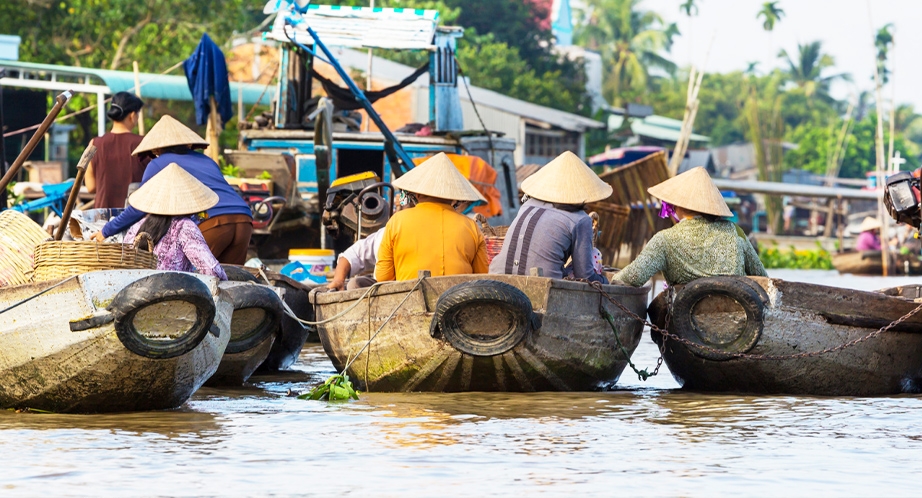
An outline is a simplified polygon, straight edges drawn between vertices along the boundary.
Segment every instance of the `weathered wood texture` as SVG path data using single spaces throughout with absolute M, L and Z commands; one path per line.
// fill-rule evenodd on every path
M 687 390 L 782 394 L 844 395 L 885 395 L 922 391 L 922 312 L 898 327 L 875 338 L 841 351 L 808 358 L 776 360 L 733 359 L 720 361 L 704 359 L 674 340 L 667 340 L 664 354 L 666 363 L 676 380 Z M 919 305 L 908 299 L 887 295 L 883 292 L 864 292 L 817 285 L 753 277 L 771 298 L 765 313 L 764 327 L 759 341 L 749 354 L 786 355 L 824 350 L 864 336 L 896 320 Z M 650 318 L 662 328 L 666 315 L 666 296 L 661 293 L 650 306 Z M 652 331 L 653 340 L 662 344 L 662 335 Z M 899 294 L 902 290 L 891 290 L 890 294 Z M 905 293 L 910 294 L 916 289 L 907 289 Z
M 157 272 L 148 270 L 119 270 L 87 273 L 3 314 L 0 327 L 0 407 L 26 407 L 61 412 L 105 412 L 165 409 L 179 407 L 215 372 L 230 336 L 231 305 L 218 290 L 217 280 L 211 277 L 198 276 L 212 291 L 216 307 L 215 324 L 220 331 L 219 337 L 209 333 L 199 345 L 184 355 L 167 359 L 149 359 L 131 352 L 122 345 L 111 323 L 79 332 L 70 332 L 69 321 L 82 319 L 105 308 L 120 290 L 130 283 Z M 43 282 L 0 289 L 0 310 L 32 295 L 58 282 Z M 179 316 L 190 308 L 177 306 L 175 320 L 193 322 L 195 316 Z
M 350 368 L 347 372 L 363 391 L 425 391 L 446 392 L 469 391 L 557 391 L 594 390 L 601 384 L 614 384 L 626 365 L 626 359 L 618 348 L 614 333 L 599 311 L 600 303 L 615 317 L 621 343 L 630 354 L 640 341 L 642 326 L 605 300 L 587 284 L 539 277 L 500 275 L 463 275 L 425 279 Z M 467 355 L 457 350 L 445 339 L 430 337 L 430 324 L 439 296 L 454 285 L 479 279 L 500 281 L 516 286 L 529 298 L 541 324 L 539 328 L 528 333 L 518 345 L 504 354 L 488 357 Z M 341 370 L 348 360 L 357 353 L 416 284 L 416 280 L 385 284 L 370 298 L 338 320 L 318 327 L 322 344 L 337 370 Z M 311 294 L 318 321 L 331 317 L 355 303 L 365 290 Z M 622 286 L 605 286 L 606 291 L 636 313 L 643 315 L 648 289 Z
M 260 372 L 284 370 L 288 368 L 296 362 L 305 342 L 312 338 L 314 342 L 319 342 L 316 332 L 313 328 L 304 327 L 296 320 L 286 315 L 281 320 L 279 335 L 273 345 L 267 358 L 259 368 Z M 268 273 L 270 284 L 282 290 L 282 299 L 297 316 L 304 320 L 313 321 L 314 316 L 313 309 L 308 296 L 309 288 L 285 276 L 275 273 Z

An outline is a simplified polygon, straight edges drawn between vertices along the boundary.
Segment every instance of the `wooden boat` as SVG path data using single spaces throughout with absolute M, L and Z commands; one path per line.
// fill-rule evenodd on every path
M 374 289 L 367 301 L 361 299 L 368 289 L 339 292 L 311 292 L 317 321 L 343 316 L 317 327 L 321 341 L 336 370 L 341 371 L 349 359 L 357 356 L 346 371 L 360 389 L 370 391 L 560 391 L 591 390 L 617 381 L 628 360 L 618 347 L 618 340 L 630 355 L 641 338 L 642 325 L 605 300 L 587 283 L 528 276 L 496 275 L 458 275 L 388 283 Z M 603 289 L 636 314 L 644 313 L 648 289 L 609 285 Z M 600 304 L 612 316 L 618 335 L 600 314 Z
M 278 334 L 282 313 L 280 297 L 274 288 L 251 282 L 226 281 L 220 283 L 220 288 L 228 297 L 233 307 L 230 339 L 219 366 L 214 375 L 205 383 L 209 386 L 238 386 L 246 382 L 267 357 Z
M 296 362 L 305 343 L 312 335 L 317 342 L 315 329 L 306 327 L 290 316 L 283 314 L 280 323 L 278 336 L 271 349 L 268 356 L 259 368 L 259 372 L 270 372 L 288 369 Z M 283 275 L 273 272 L 265 273 L 269 279 L 269 284 L 278 289 L 281 299 L 295 315 L 304 320 L 313 321 L 314 316 L 313 309 L 309 300 L 309 295 L 310 288 Z
M 213 277 L 185 273 L 150 270 L 118 270 L 93 272 L 61 280 L 0 288 L 0 408 L 29 408 L 61 412 L 104 412 L 164 409 L 179 407 L 215 372 L 230 337 L 231 304 Z
M 713 277 L 696 280 L 685 286 L 677 286 L 673 298 L 664 293 L 654 300 L 649 309 L 651 320 L 662 328 L 669 312 L 668 331 L 689 343 L 667 338 L 664 351 L 665 362 L 681 386 L 688 390 L 773 394 L 844 395 L 882 395 L 922 391 L 922 311 L 879 335 L 844 348 L 840 346 L 864 337 L 897 320 L 919 306 L 922 287 L 916 286 L 873 292 L 865 292 L 758 277 Z M 782 357 L 774 359 L 734 357 L 736 353 Z M 653 340 L 662 345 L 664 336 L 652 331 Z
M 848 251 L 833 254 L 831 258 L 834 268 L 842 274 L 869 275 L 883 275 L 883 265 L 881 251 Z M 890 274 L 903 275 L 922 275 L 922 263 L 917 256 L 907 255 L 895 255 L 890 270 Z
M 272 286 L 287 306 L 292 310 L 295 315 L 304 320 L 313 320 L 313 308 L 309 302 L 308 293 L 311 288 L 277 272 L 267 271 L 261 272 L 257 269 L 236 265 L 222 265 L 230 281 L 261 283 Z M 306 341 L 313 335 L 315 343 L 319 341 L 313 328 L 303 327 L 301 323 L 282 312 L 276 338 L 267 356 L 257 370 L 263 373 L 269 373 L 287 369 L 296 361 Z

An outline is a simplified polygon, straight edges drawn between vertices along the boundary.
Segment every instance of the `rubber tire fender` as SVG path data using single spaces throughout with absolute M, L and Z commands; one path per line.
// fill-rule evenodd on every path
M 216 312 L 213 296 L 207 285 L 194 275 L 177 272 L 165 272 L 146 276 L 128 285 L 117 294 L 107 308 L 114 316 L 114 327 L 118 337 L 124 346 L 135 354 L 152 359 L 166 359 L 184 355 L 197 347 L 206 336 L 213 323 Z M 136 315 L 139 311 L 151 305 L 169 301 L 184 301 L 193 305 L 196 310 L 195 321 L 189 330 L 176 339 L 165 341 L 151 341 L 144 338 L 136 329 L 133 322 Z
M 236 265 L 232 265 L 222 264 L 221 266 L 224 271 L 229 281 L 249 282 L 260 283 L 259 279 L 249 272 L 241 267 Z
M 266 312 L 263 320 L 252 333 L 241 339 L 237 340 L 231 339 L 225 351 L 228 354 L 240 353 L 255 347 L 273 334 L 279 333 L 282 314 L 281 298 L 268 286 L 257 284 L 249 284 L 223 288 L 222 291 L 227 293 L 233 305 L 234 311 L 250 308 L 261 308 Z
M 719 276 L 698 279 L 691 282 L 678 291 L 672 306 L 672 329 L 677 335 L 695 343 L 721 350 L 721 353 L 694 347 L 687 348 L 695 355 L 709 360 L 724 360 L 731 359 L 734 353 L 747 353 L 759 342 L 764 324 L 764 311 L 769 302 L 769 297 L 763 288 L 749 278 L 734 276 Z M 692 320 L 692 312 L 699 301 L 714 295 L 721 295 L 731 298 L 741 306 L 746 314 L 746 323 L 738 337 L 731 342 L 720 345 L 708 343 L 702 339 Z
M 455 285 L 442 294 L 436 304 L 436 310 L 430 325 L 430 335 L 435 336 L 441 333 L 458 351 L 476 356 L 496 356 L 509 351 L 525 338 L 529 331 L 537 328 L 537 322 L 530 299 L 519 289 L 507 283 L 491 280 L 476 280 Z M 465 307 L 477 303 L 490 303 L 506 309 L 513 317 L 513 326 L 500 336 L 487 340 L 477 339 L 464 332 L 456 320 L 457 316 Z

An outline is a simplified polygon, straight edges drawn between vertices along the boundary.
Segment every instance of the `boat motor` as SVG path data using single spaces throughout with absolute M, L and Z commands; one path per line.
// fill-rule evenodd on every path
M 344 228 L 350 232 L 355 240 L 369 235 L 384 227 L 393 211 L 394 190 L 390 183 L 382 182 L 374 172 L 366 172 L 334 180 L 327 191 L 322 218 L 322 222 L 327 232 L 334 238 L 338 238 Z M 384 189 L 391 189 L 389 200 L 384 197 Z
M 887 178 L 884 196 L 884 204 L 891 217 L 898 222 L 907 224 L 917 229 L 922 225 L 922 188 L 920 188 L 920 180 L 918 175 L 921 170 L 914 172 L 899 172 Z

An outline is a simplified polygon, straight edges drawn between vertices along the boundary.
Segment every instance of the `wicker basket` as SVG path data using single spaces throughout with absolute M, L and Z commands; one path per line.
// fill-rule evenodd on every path
M 149 247 L 153 247 L 149 235 L 141 232 L 135 239 L 135 244 L 101 243 L 90 241 L 51 241 L 40 244 L 35 250 L 35 260 L 34 281 L 44 281 L 58 279 L 93 271 L 121 269 L 157 269 L 157 259 L 153 252 L 135 248 L 139 239 L 147 238 Z
M 480 225 L 481 232 L 483 233 L 486 243 L 486 249 L 489 264 L 501 251 L 504 239 L 509 227 L 507 226 L 490 226 L 483 215 L 479 214 L 474 218 Z
M 29 283 L 33 265 L 33 254 L 37 245 L 43 241 L 49 239 L 49 235 L 36 223 L 23 213 L 11 210 L 0 211 L 0 267 L 0 287 Z

